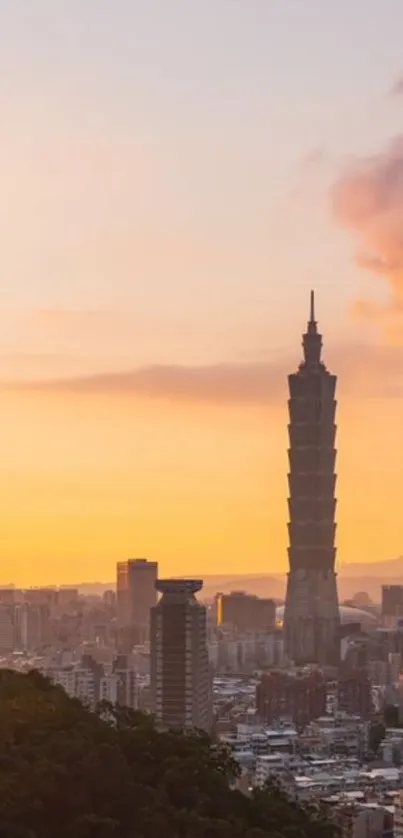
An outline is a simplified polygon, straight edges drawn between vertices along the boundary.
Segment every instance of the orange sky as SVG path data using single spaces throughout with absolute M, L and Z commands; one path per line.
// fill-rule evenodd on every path
M 3 582 L 36 583 L 113 579 L 115 561 L 127 555 L 146 556 L 160 561 L 162 573 L 275 572 L 286 567 L 286 464 L 285 405 L 280 399 L 271 404 L 202 404 L 183 400 L 145 399 L 128 394 L 6 393 L 0 399 L 2 420 L 0 490 L 2 526 L 1 554 Z M 385 428 L 386 401 L 367 398 L 358 401 L 346 396 L 339 417 L 339 556 L 341 561 L 372 560 L 398 555 L 403 539 L 403 526 L 400 513 L 401 467 L 394 453 L 401 444 L 403 408 L 387 414 L 387 435 L 381 439 L 379 428 Z
M 35 1 L 0 5 L 0 243 L 0 581 L 28 584 L 113 580 L 116 561 L 131 555 L 159 560 L 162 573 L 273 572 L 286 569 L 287 505 L 286 375 L 298 367 L 311 287 L 317 290 L 317 312 L 329 368 L 339 375 L 338 547 L 341 563 L 392 558 L 403 552 L 403 520 L 400 512 L 403 410 L 403 143 L 401 139 L 401 0 L 373 3 L 263 2 L 152 0 Z

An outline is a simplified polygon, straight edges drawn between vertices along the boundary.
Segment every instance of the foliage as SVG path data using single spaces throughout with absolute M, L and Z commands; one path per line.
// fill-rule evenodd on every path
M 201 733 L 158 732 L 149 716 L 125 709 L 103 706 L 96 715 L 34 671 L 25 676 L 4 669 L 0 674 L 0 838 L 161 838 L 283 838 L 334 838 L 336 830 L 320 813 L 291 802 L 276 784 L 248 797 L 230 788 L 229 780 L 238 770 L 227 750 Z

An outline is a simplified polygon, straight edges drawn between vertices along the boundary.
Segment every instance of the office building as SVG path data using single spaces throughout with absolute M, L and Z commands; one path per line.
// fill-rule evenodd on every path
M 15 647 L 16 638 L 15 621 L 15 606 L 11 605 L 4 605 L 0 605 L 0 652 L 3 653 L 11 652 Z
M 289 564 L 284 621 L 286 654 L 295 664 L 316 663 L 327 665 L 337 665 L 340 651 L 339 630 L 340 623 L 335 568 L 335 515 L 336 505 L 335 494 L 336 478 L 335 471 L 336 403 L 335 399 L 336 377 L 329 372 L 321 359 L 322 341 L 315 318 L 313 291 L 311 294 L 311 307 L 307 330 L 303 337 L 303 359 L 297 372 L 289 375 L 289 475 L 289 525 Z
M 276 618 L 276 608 L 274 600 L 267 598 L 260 598 L 242 591 L 236 591 L 229 594 L 218 593 L 215 598 L 216 612 L 216 624 L 220 626 L 225 625 L 240 633 L 257 632 L 270 632 L 274 630 Z
M 189 729 L 194 728 L 210 730 L 210 678 L 207 643 L 206 608 L 196 600 L 195 594 L 202 589 L 202 582 L 189 580 L 159 580 L 156 586 L 162 596 L 159 602 L 151 611 L 151 691 L 152 709 L 158 724 L 165 728 Z
M 341 712 L 351 715 L 358 715 L 366 720 L 371 716 L 373 709 L 371 690 L 371 684 L 366 668 L 355 668 L 352 670 L 347 670 L 342 666 L 339 674 L 337 686 L 337 709 Z
M 51 640 L 51 632 L 50 609 L 47 604 L 34 605 L 26 602 L 15 606 L 15 642 L 18 649 L 25 651 L 37 651 L 49 645 Z
M 35 606 L 47 605 L 53 614 L 57 609 L 59 590 L 54 588 L 37 587 L 39 588 L 30 588 L 25 590 L 24 597 L 24 601 L 30 605 Z
M 149 638 L 150 616 L 150 611 L 157 601 L 157 593 L 155 585 L 158 575 L 158 564 L 144 559 L 130 559 L 117 564 L 117 616 L 118 628 L 128 640 L 129 646 L 142 643 Z
M 382 621 L 384 625 L 391 628 L 395 628 L 403 618 L 403 585 L 386 585 L 382 585 Z
M 13 605 L 17 602 L 21 602 L 23 598 L 22 591 L 17 590 L 13 587 L 0 589 L 0 605 Z
M 116 679 L 117 689 L 116 703 L 121 706 L 133 709 L 137 709 L 138 705 L 138 687 L 136 671 L 130 665 L 126 656 L 122 655 L 116 658 L 113 664 L 113 673 Z

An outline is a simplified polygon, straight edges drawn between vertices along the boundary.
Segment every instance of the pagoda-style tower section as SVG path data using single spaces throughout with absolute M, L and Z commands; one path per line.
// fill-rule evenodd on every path
M 317 329 L 314 306 L 314 293 L 311 292 L 310 318 L 303 339 L 303 359 L 297 372 L 289 375 L 289 472 L 288 476 L 289 490 L 288 506 L 289 510 L 289 569 L 284 620 L 286 649 L 289 659 L 297 664 L 316 663 L 329 665 L 339 663 L 339 615 L 335 566 L 336 458 L 335 440 L 336 436 L 336 376 L 331 374 L 321 360 L 322 338 Z

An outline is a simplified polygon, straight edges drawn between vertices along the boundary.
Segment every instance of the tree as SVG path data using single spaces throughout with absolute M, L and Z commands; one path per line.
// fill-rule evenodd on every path
M 0 669 L 0 827 L 0 838 L 90 838 L 270 838 L 333 838 L 337 833 L 335 827 L 318 813 L 289 800 L 279 787 L 272 785 L 247 797 L 230 788 L 229 780 L 237 774 L 237 767 L 228 751 L 201 732 L 187 733 L 157 731 L 151 717 L 130 710 L 103 705 L 98 713 L 91 712 L 76 700 L 35 672 L 24 675 Z

